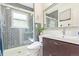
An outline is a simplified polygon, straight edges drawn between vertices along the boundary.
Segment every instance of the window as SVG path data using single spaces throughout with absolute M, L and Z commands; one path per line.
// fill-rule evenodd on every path
M 27 14 L 20 12 L 16 11 L 12 11 L 12 27 L 15 28 L 29 28 L 28 23 L 28 14 Z

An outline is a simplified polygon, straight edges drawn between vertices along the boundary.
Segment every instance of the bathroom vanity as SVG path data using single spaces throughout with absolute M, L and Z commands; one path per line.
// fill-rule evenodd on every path
M 59 40 L 61 39 L 56 39 L 45 37 L 43 37 L 43 56 L 79 56 L 79 44 L 76 44 L 76 40 L 74 43 L 70 42 L 67 42 L 67 39 L 65 42 L 63 39 Z
M 79 27 L 78 23 L 79 23 L 78 21 L 79 17 L 77 16 L 79 11 L 76 7 L 77 6 L 79 6 L 79 4 L 73 4 L 67 3 L 69 4 L 56 3 L 54 3 L 45 10 L 44 11 L 44 25 L 45 31 L 44 29 L 45 33 L 44 31 L 43 34 L 39 37 L 41 37 L 40 39 L 43 43 L 43 55 L 46 56 L 79 56 Z

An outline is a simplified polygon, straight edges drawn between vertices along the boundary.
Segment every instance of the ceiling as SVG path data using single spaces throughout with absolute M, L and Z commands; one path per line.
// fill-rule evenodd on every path
M 33 8 L 33 3 L 19 3 L 25 6 L 27 6 L 31 8 Z
M 8 5 L 12 5 L 10 6 L 16 7 L 27 10 L 32 11 L 34 11 L 33 4 L 31 3 L 25 3 L 27 4 L 23 3 L 5 3 Z

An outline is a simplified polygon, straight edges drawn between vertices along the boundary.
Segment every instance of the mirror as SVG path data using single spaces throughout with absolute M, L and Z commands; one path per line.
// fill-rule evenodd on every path
M 57 10 L 55 11 L 54 11 L 50 13 L 46 13 L 46 26 L 47 28 L 51 28 L 58 27 L 58 10 Z
M 52 5 L 48 7 L 48 8 L 44 10 L 44 28 L 53 28 L 58 27 L 58 10 L 57 9 L 50 12 L 49 10 L 50 10 L 53 5 L 52 3 Z

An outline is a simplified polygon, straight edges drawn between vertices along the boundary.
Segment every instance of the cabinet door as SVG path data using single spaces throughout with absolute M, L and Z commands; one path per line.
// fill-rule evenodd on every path
M 67 54 L 69 56 L 79 56 L 79 45 L 74 44 L 65 42 L 64 45 L 65 49 L 66 47 L 65 52 L 66 50 L 65 54 Z M 64 49 L 63 48 L 63 50 L 64 50 Z
M 53 44 L 53 40 L 46 38 L 44 38 L 43 41 L 43 55 L 46 56 L 56 56 L 58 52 L 57 52 L 56 48 L 57 49 L 56 45 L 57 46 L 56 44 Z
M 79 45 L 66 42 L 56 40 L 47 38 L 44 38 L 43 41 L 43 54 L 49 56 L 49 55 L 56 56 L 79 56 Z
M 45 54 L 47 51 L 48 55 L 57 56 L 66 56 L 70 55 L 70 50 L 68 49 L 69 45 L 68 47 L 67 43 L 60 41 L 52 39 L 44 38 L 43 41 L 44 41 L 43 44 L 44 44 L 43 51 Z
M 71 43 L 60 41 L 61 43 L 61 45 L 60 45 L 62 49 L 61 48 L 62 55 L 69 56 L 79 56 L 79 45 Z
M 50 39 L 51 44 L 53 44 L 55 48 L 54 49 L 51 45 L 52 49 L 53 50 L 54 50 L 56 55 L 59 56 L 65 56 L 70 55 L 70 51 L 67 49 L 68 47 L 65 42 L 60 41 L 52 39 L 54 40 L 51 41 Z M 53 52 L 52 51 L 52 53 L 53 53 Z
M 48 40 L 44 39 L 43 40 L 43 56 L 50 56 L 51 54 L 51 50 L 50 52 L 51 47 L 49 47 Z
M 56 40 L 49 39 L 48 44 L 50 45 L 48 46 L 52 48 L 50 48 L 51 54 L 53 56 L 61 55 L 60 54 L 58 49 L 59 45 L 58 42 L 54 41 Z
M 68 44 L 68 43 L 60 41 L 60 50 L 59 50 L 62 56 L 69 56 L 70 54 L 70 50 Z
M 45 38 L 43 40 L 43 51 L 44 55 L 48 55 L 57 56 L 67 55 L 66 47 L 64 46 L 62 42 L 56 40 Z
M 48 41 L 48 43 L 51 48 L 50 49 L 51 53 L 53 56 L 57 56 L 61 55 L 60 50 L 61 50 L 60 43 L 58 41 L 51 39 Z
M 69 48 L 71 52 L 70 55 L 73 56 L 79 56 L 79 45 L 71 44 L 70 43 Z

